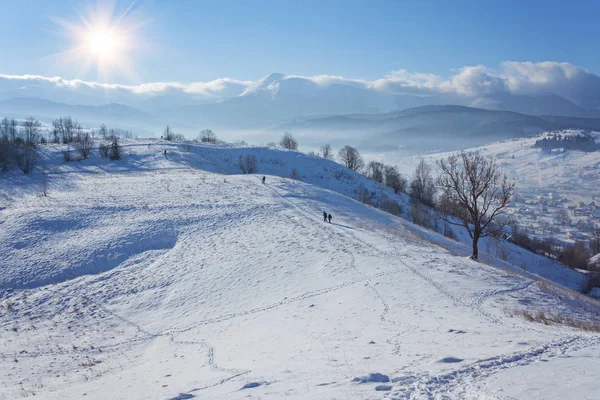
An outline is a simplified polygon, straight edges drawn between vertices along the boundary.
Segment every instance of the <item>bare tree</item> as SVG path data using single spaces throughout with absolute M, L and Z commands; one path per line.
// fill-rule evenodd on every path
M 360 171 L 365 167 L 364 161 L 358 150 L 351 146 L 347 145 L 338 151 L 338 158 L 341 164 L 354 171 Z
M 39 155 L 37 151 L 34 147 L 28 146 L 20 146 L 17 150 L 15 159 L 18 167 L 24 174 L 28 174 L 34 170 L 38 163 L 39 159 Z
M 422 158 L 415 170 L 414 176 L 410 186 L 411 196 L 419 200 L 425 204 L 431 206 L 433 205 L 434 197 L 436 190 L 433 178 L 431 172 L 431 166 L 424 160 Z
M 102 139 L 106 139 L 108 137 L 109 133 L 106 125 L 105 124 L 101 124 L 101 125 L 98 132 Z
M 175 140 L 175 135 L 169 125 L 167 125 L 163 133 L 163 139 L 170 141 Z
M 12 118 L 9 123 L 9 135 L 11 142 L 15 143 L 16 140 L 18 136 L 18 125 L 17 121 L 13 118 Z
M 205 129 L 200 132 L 199 137 L 200 141 L 204 143 L 217 143 L 217 139 L 216 135 L 212 130 L 208 129 Z
M 458 155 L 453 155 L 437 162 L 441 172 L 437 183 L 445 190 L 439 203 L 439 214 L 446 223 L 465 227 L 472 241 L 472 259 L 478 259 L 478 242 L 481 237 L 499 234 L 510 223 L 509 219 L 499 219 L 498 217 L 504 214 L 514 192 L 515 183 L 509 180 L 507 176 L 502 174 L 493 158 L 487 158 L 477 153 L 467 153 L 463 151 Z
M 380 183 L 384 183 L 384 169 L 385 167 L 383 163 L 375 161 L 372 161 L 367 164 L 366 173 L 366 175 L 368 178 Z
M 333 152 L 330 144 L 326 144 L 321 147 L 321 152 L 322 156 L 324 159 L 333 160 Z
M 94 141 L 92 137 L 89 132 L 79 131 L 75 139 L 74 144 L 75 149 L 80 153 L 81 159 L 87 159 L 94 145 Z
M 385 184 L 393 189 L 395 193 L 402 192 L 406 190 L 407 181 L 399 172 L 397 166 L 385 166 L 384 171 L 384 176 Z
M 0 123 L 0 140 L 4 140 L 9 141 L 10 139 L 10 124 L 9 120 L 5 116 Z
M 283 136 L 280 142 L 280 146 L 285 149 L 293 150 L 297 150 L 298 146 L 298 143 L 294 136 L 288 132 L 286 132 Z
M 12 144 L 9 139 L 4 137 L 0 137 L 0 172 L 6 172 L 8 169 L 10 163 L 12 150 Z
M 41 124 L 33 117 L 28 117 L 23 123 L 23 131 L 24 135 L 23 139 L 26 146 L 35 146 L 39 140 L 39 136 Z

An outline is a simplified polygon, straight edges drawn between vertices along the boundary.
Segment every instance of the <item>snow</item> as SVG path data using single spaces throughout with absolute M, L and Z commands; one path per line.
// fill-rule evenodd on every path
M 532 271 L 495 259 L 490 252 L 480 263 L 465 258 L 463 245 L 351 199 L 360 183 L 380 195 L 393 196 L 376 184 L 329 161 L 292 152 L 271 149 L 129 141 L 124 160 L 114 163 L 96 158 L 76 163 L 61 164 L 59 148 L 46 147 L 45 162 L 50 188 L 47 197 L 37 196 L 38 175 L 24 178 L 13 173 L 0 177 L 0 291 L 0 400 L 34 395 L 46 399 L 213 399 L 348 398 L 391 399 L 512 397 L 523 398 L 551 398 L 594 397 L 600 388 L 597 382 L 600 336 L 565 326 L 528 322 L 513 311 L 566 313 L 579 321 L 596 321 L 600 304 L 556 283 L 561 278 L 567 285 L 576 281 L 567 276 L 548 281 Z M 267 183 L 262 185 L 260 175 L 236 175 L 239 154 L 256 154 Z M 321 221 L 323 210 L 333 214 L 332 224 Z M 289 179 L 292 168 L 300 174 L 300 181 Z M 537 385 L 532 390 L 523 377 L 524 373 Z M 565 373 L 553 374 L 555 368 L 570 368 Z M 394 197 L 407 209 L 406 197 Z

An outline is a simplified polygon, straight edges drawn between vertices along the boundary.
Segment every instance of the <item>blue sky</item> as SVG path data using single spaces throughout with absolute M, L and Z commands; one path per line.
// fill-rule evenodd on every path
M 135 13 L 150 21 L 136 33 L 143 43 L 126 55 L 132 58 L 133 75 L 125 75 L 116 68 L 109 75 L 111 82 L 127 84 L 161 81 L 207 81 L 222 77 L 244 80 L 255 80 L 271 72 L 310 76 L 324 74 L 372 80 L 399 69 L 449 76 L 454 69 L 470 65 L 485 65 L 492 68 L 499 67 L 502 61 L 565 61 L 598 74 L 600 70 L 597 17 L 600 13 L 600 1 L 486 1 L 437 0 L 371 1 L 193 1 L 189 0 L 159 1 L 140 0 L 134 5 Z M 93 81 L 101 79 L 93 67 L 84 71 L 77 62 L 64 62 L 47 56 L 67 49 L 73 44 L 60 33 L 53 17 L 76 21 L 92 2 L 70 1 L 2 1 L 3 21 L 0 25 L 0 48 L 6 56 L 0 57 L 0 74 L 35 74 Z M 123 10 L 130 5 L 130 1 L 119 1 L 116 8 Z

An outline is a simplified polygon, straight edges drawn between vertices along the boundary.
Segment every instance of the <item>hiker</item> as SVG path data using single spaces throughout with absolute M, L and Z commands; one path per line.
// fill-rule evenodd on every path
M 165 158 L 167 155 L 167 151 L 165 148 L 164 153 Z
M 266 178 L 264 175 L 262 178 L 262 183 L 265 184 Z
M 327 217 L 328 215 L 324 210 L 323 214 L 324 222 L 327 222 Z
M 328 214 L 328 219 L 330 224 L 331 223 L 332 215 L 330 214 Z

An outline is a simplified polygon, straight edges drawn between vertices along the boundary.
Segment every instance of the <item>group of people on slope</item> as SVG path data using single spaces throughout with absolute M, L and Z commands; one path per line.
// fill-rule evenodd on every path
M 324 221 L 327 222 L 331 223 L 332 215 L 327 213 L 327 212 L 324 211 L 323 214 Z

